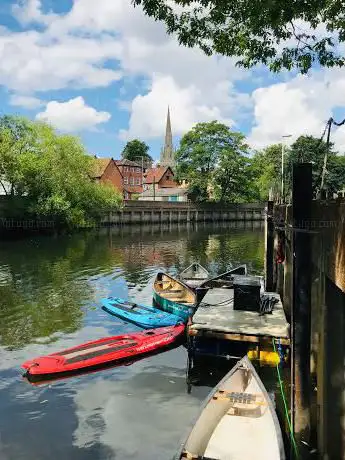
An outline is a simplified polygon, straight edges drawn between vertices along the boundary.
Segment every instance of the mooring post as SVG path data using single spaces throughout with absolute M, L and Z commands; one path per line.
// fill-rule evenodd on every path
M 265 224 L 265 289 L 269 292 L 273 291 L 274 279 L 273 281 L 274 265 L 273 251 L 274 247 L 274 233 L 273 210 L 273 201 L 268 201 L 267 206 L 267 212 Z
M 298 163 L 293 165 L 292 211 L 293 221 L 293 289 L 291 322 L 292 344 L 291 376 L 292 380 L 291 402 L 293 430 L 299 447 L 309 445 L 310 439 L 310 411 L 311 389 L 310 361 L 311 341 L 311 233 L 312 175 L 312 163 Z

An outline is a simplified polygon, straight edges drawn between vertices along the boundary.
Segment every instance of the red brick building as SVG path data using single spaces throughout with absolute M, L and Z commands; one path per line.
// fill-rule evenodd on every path
M 95 158 L 95 170 L 92 178 L 97 181 L 109 183 L 113 185 L 116 189 L 123 193 L 123 178 L 121 173 L 113 158 Z
M 162 167 L 164 166 L 150 169 L 145 173 L 144 188 L 146 190 L 153 187 L 154 183 L 156 189 L 169 188 L 177 188 L 178 185 L 174 178 L 174 173 L 171 168 L 168 166 Z
M 123 190 L 125 199 L 131 199 L 132 195 L 135 194 L 142 193 L 143 189 L 143 178 L 145 171 L 145 167 L 143 167 L 139 164 L 135 162 L 125 159 L 115 160 L 116 164 L 120 171 L 122 175 L 123 179 Z

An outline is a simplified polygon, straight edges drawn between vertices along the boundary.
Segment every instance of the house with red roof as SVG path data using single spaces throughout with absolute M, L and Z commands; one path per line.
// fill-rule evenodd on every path
M 149 189 L 153 189 L 154 186 L 156 190 L 164 188 L 174 188 L 178 187 L 173 170 L 168 166 L 161 166 L 149 169 L 145 174 L 144 187 L 144 191 Z
M 91 178 L 98 182 L 102 182 L 111 184 L 119 191 L 123 194 L 123 178 L 121 173 L 116 163 L 113 158 L 99 158 L 95 157 L 95 165 L 93 173 Z

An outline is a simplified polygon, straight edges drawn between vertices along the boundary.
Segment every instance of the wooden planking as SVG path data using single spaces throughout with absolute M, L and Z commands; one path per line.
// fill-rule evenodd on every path
M 203 335 L 220 339 L 246 341 L 256 343 L 266 338 L 275 338 L 280 339 L 282 344 L 289 344 L 289 326 L 285 316 L 282 303 L 279 294 L 273 293 L 266 293 L 277 298 L 278 302 L 275 306 L 272 314 L 260 315 L 256 312 L 234 310 L 232 301 L 233 297 L 233 289 L 220 289 L 216 288 L 209 291 L 204 298 L 203 303 L 213 304 L 206 307 L 201 305 L 198 309 L 193 318 L 193 322 L 189 327 L 188 332 L 190 336 L 196 336 Z

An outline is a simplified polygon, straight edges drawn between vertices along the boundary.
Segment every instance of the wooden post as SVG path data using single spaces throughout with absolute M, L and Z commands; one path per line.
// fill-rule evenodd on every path
M 310 410 L 311 388 L 310 362 L 311 314 L 311 238 L 310 229 L 312 194 L 312 163 L 298 163 L 293 165 L 293 195 L 292 202 L 293 224 L 293 290 L 291 323 L 292 329 L 292 354 L 291 367 L 292 389 L 291 393 L 292 397 L 291 405 L 292 409 L 292 423 L 298 445 L 302 451 L 304 445 L 310 443 Z
M 274 279 L 273 281 L 274 267 L 273 253 L 274 245 L 274 234 L 273 211 L 273 201 L 268 201 L 267 206 L 267 212 L 265 224 L 265 289 L 269 292 L 273 291 Z

